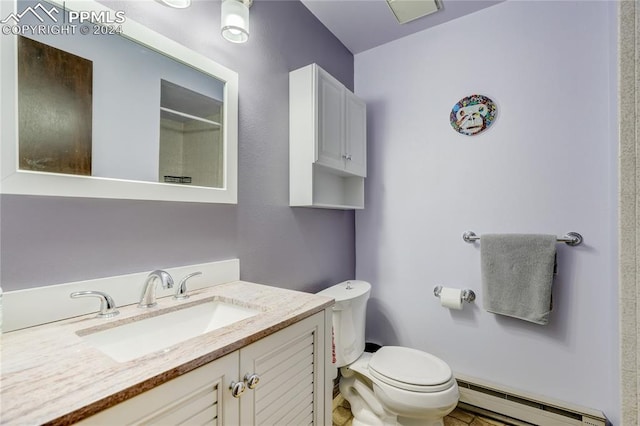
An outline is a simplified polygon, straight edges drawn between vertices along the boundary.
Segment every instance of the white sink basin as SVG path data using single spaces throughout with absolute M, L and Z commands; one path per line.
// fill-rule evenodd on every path
M 259 313 L 259 310 L 245 307 L 217 300 L 195 304 L 189 307 L 125 324 L 101 331 L 81 336 L 84 340 L 118 362 L 126 362 L 151 353 L 163 350 L 176 344 L 253 316 Z

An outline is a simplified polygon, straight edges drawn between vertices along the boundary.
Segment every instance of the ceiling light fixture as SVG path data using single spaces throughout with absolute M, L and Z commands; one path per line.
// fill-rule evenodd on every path
M 191 3 L 191 0 L 155 0 L 162 4 L 173 8 L 177 8 L 181 9 L 189 7 Z
M 439 0 L 387 0 L 389 7 L 400 24 L 403 24 L 438 11 L 442 7 Z
M 252 4 L 252 0 L 222 0 L 221 13 L 221 32 L 223 37 L 227 40 L 234 43 L 243 43 L 249 40 L 249 8 Z

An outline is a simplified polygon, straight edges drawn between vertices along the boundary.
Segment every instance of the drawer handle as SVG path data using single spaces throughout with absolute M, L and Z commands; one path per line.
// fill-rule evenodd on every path
M 244 382 L 232 382 L 230 386 L 231 393 L 234 398 L 239 398 L 243 394 L 246 389 Z
M 254 373 L 253 374 L 247 373 L 244 378 L 244 380 L 246 383 L 248 388 L 251 389 L 255 389 L 259 383 L 260 379 L 260 376 Z

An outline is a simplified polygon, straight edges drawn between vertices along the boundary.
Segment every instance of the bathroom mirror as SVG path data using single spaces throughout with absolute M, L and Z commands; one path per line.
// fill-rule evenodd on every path
M 133 21 L 122 11 L 116 11 L 91 0 L 19 0 L 0 2 L 0 143 L 2 147 L 1 192 L 7 194 L 224 203 L 237 203 L 237 150 L 238 78 L 237 73 Z M 157 3 L 149 2 L 149 7 L 163 7 Z

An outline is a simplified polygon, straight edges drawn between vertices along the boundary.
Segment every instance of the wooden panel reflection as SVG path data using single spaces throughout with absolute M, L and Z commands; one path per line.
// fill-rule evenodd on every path
M 20 36 L 18 40 L 18 76 L 19 140 L 19 169 L 49 172 L 83 175 L 91 175 L 92 139 L 92 105 L 93 65 L 91 61 L 27 38 Z

